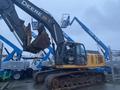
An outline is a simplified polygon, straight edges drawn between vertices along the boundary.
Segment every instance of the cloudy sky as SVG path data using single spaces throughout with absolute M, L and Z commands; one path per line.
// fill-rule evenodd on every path
M 120 8 L 120 0 L 29 0 L 39 7 L 44 9 L 51 13 L 59 24 L 63 13 L 69 13 L 71 16 L 72 19 L 75 15 L 77 17 L 95 34 L 108 46 L 109 46 L 113 49 L 118 49 L 120 50 L 120 29 Z M 64 30 L 69 36 L 77 42 L 80 42 L 84 43 L 87 49 L 97 49 L 98 46 L 97 45 L 89 35 L 88 36 L 77 23 L 75 23 L 71 26 Z M 2 19 L 0 22 L 1 27 L 0 34 L 1 34 L 10 40 L 14 43 L 19 47 L 21 48 L 19 44 L 15 38 L 6 25 Z M 17 7 L 16 8 L 16 9 L 20 17 L 24 20 L 25 20 L 26 25 L 31 19 L 31 17 Z

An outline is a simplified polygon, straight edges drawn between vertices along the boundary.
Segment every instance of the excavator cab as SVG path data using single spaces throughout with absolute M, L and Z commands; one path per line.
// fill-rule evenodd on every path
M 87 62 L 87 56 L 85 48 L 83 44 L 81 43 L 67 42 L 65 42 L 62 46 L 62 48 L 61 53 L 59 57 L 61 59 L 56 60 L 59 61 L 57 64 L 68 65 L 85 65 Z

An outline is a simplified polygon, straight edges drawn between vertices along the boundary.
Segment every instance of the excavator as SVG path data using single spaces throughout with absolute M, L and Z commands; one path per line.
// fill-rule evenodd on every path
M 10 29 L 11 32 L 19 38 L 19 41 L 24 51 L 27 51 L 33 53 L 37 53 L 44 49 L 49 47 L 51 42 L 48 34 L 46 30 L 48 30 L 52 38 L 52 44 L 54 51 L 54 65 L 50 66 L 48 70 L 43 71 L 39 71 L 35 73 L 34 78 L 37 83 L 45 84 L 48 89 L 49 90 L 72 90 L 78 87 L 81 87 L 103 82 L 105 77 L 104 74 L 105 73 L 95 72 L 94 68 L 99 67 L 104 67 L 105 65 L 104 59 L 101 56 L 97 55 L 93 55 L 89 56 L 89 60 L 88 57 L 84 44 L 80 43 L 72 42 L 65 41 L 64 36 L 62 30 L 60 26 L 52 16 L 45 10 L 38 7 L 28 0 L 0 0 L 0 14 Z M 29 23 L 27 27 L 24 24 L 24 20 L 20 19 L 15 9 L 15 5 L 19 7 L 28 14 L 39 22 L 38 36 L 33 40 L 32 41 L 31 32 L 31 27 Z

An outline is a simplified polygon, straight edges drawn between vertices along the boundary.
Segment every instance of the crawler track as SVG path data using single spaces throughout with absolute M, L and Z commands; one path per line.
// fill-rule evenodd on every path
M 45 78 L 44 82 L 45 80 L 45 84 L 48 89 L 49 90 L 71 90 L 75 89 L 79 87 L 83 87 L 96 84 L 99 83 L 105 82 L 104 81 L 104 74 L 100 73 L 91 72 L 87 71 L 76 71 L 78 70 L 74 71 L 63 71 L 63 70 L 60 72 L 54 72 L 50 73 L 43 78 Z

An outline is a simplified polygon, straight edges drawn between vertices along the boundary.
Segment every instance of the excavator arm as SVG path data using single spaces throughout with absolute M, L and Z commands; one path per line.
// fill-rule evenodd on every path
M 2 17 L 12 32 L 14 32 L 15 31 L 23 43 L 23 47 L 25 47 L 27 44 L 26 45 L 27 41 L 27 35 L 25 34 L 27 34 L 25 30 L 24 21 L 19 18 L 16 12 L 13 2 L 10 0 L 0 0 L 0 13 Z
M 27 28 L 24 24 L 24 21 L 19 18 L 17 13 L 15 9 L 14 2 L 14 0 L 13 1 L 11 0 L 0 0 L 0 13 L 2 17 L 12 32 L 15 32 L 20 39 L 22 43 L 22 46 L 25 51 L 30 51 L 28 52 L 36 53 L 43 49 L 47 48 L 48 47 L 50 43 L 48 35 L 45 31 L 45 30 L 44 26 L 41 26 L 39 31 L 40 31 L 36 39 L 32 42 L 31 41 L 32 37 L 31 35 L 31 31 L 30 24 L 28 24 Z M 15 0 L 18 1 L 20 0 Z
M 56 63 L 61 64 L 62 62 L 62 60 L 60 54 L 62 53 L 61 51 L 64 45 L 63 45 L 65 41 L 64 38 L 63 33 L 60 26 L 59 25 L 55 20 L 49 13 L 44 10 L 40 8 L 39 8 L 30 2 L 31 1 L 25 0 L 0 0 L 0 13 L 2 17 L 6 23 L 9 27 L 12 32 L 16 32 L 16 33 L 22 42 L 23 43 L 22 48 L 23 46 L 24 51 L 26 51 L 34 53 L 40 52 L 39 51 L 49 47 L 50 43 L 50 39 L 49 39 L 48 35 L 45 30 L 46 28 L 49 31 L 57 46 L 57 49 L 55 53 L 57 55 L 54 55 L 56 59 Z M 15 5 L 17 5 L 19 7 L 28 14 L 32 16 L 34 18 L 40 23 L 42 23 L 42 24 L 38 30 L 38 34 L 37 38 L 33 41 L 31 41 L 31 36 L 30 23 L 27 27 L 24 25 L 24 21 L 19 18 L 15 9 Z
M 31 1 L 25 0 L 12 0 L 13 2 L 14 3 L 23 10 L 37 20 L 39 20 L 37 21 L 43 23 L 43 24 L 49 31 L 55 41 L 58 46 L 59 44 L 64 42 L 64 38 L 63 33 L 59 25 L 51 15 L 46 11 L 40 8 L 39 8 L 30 2 Z

